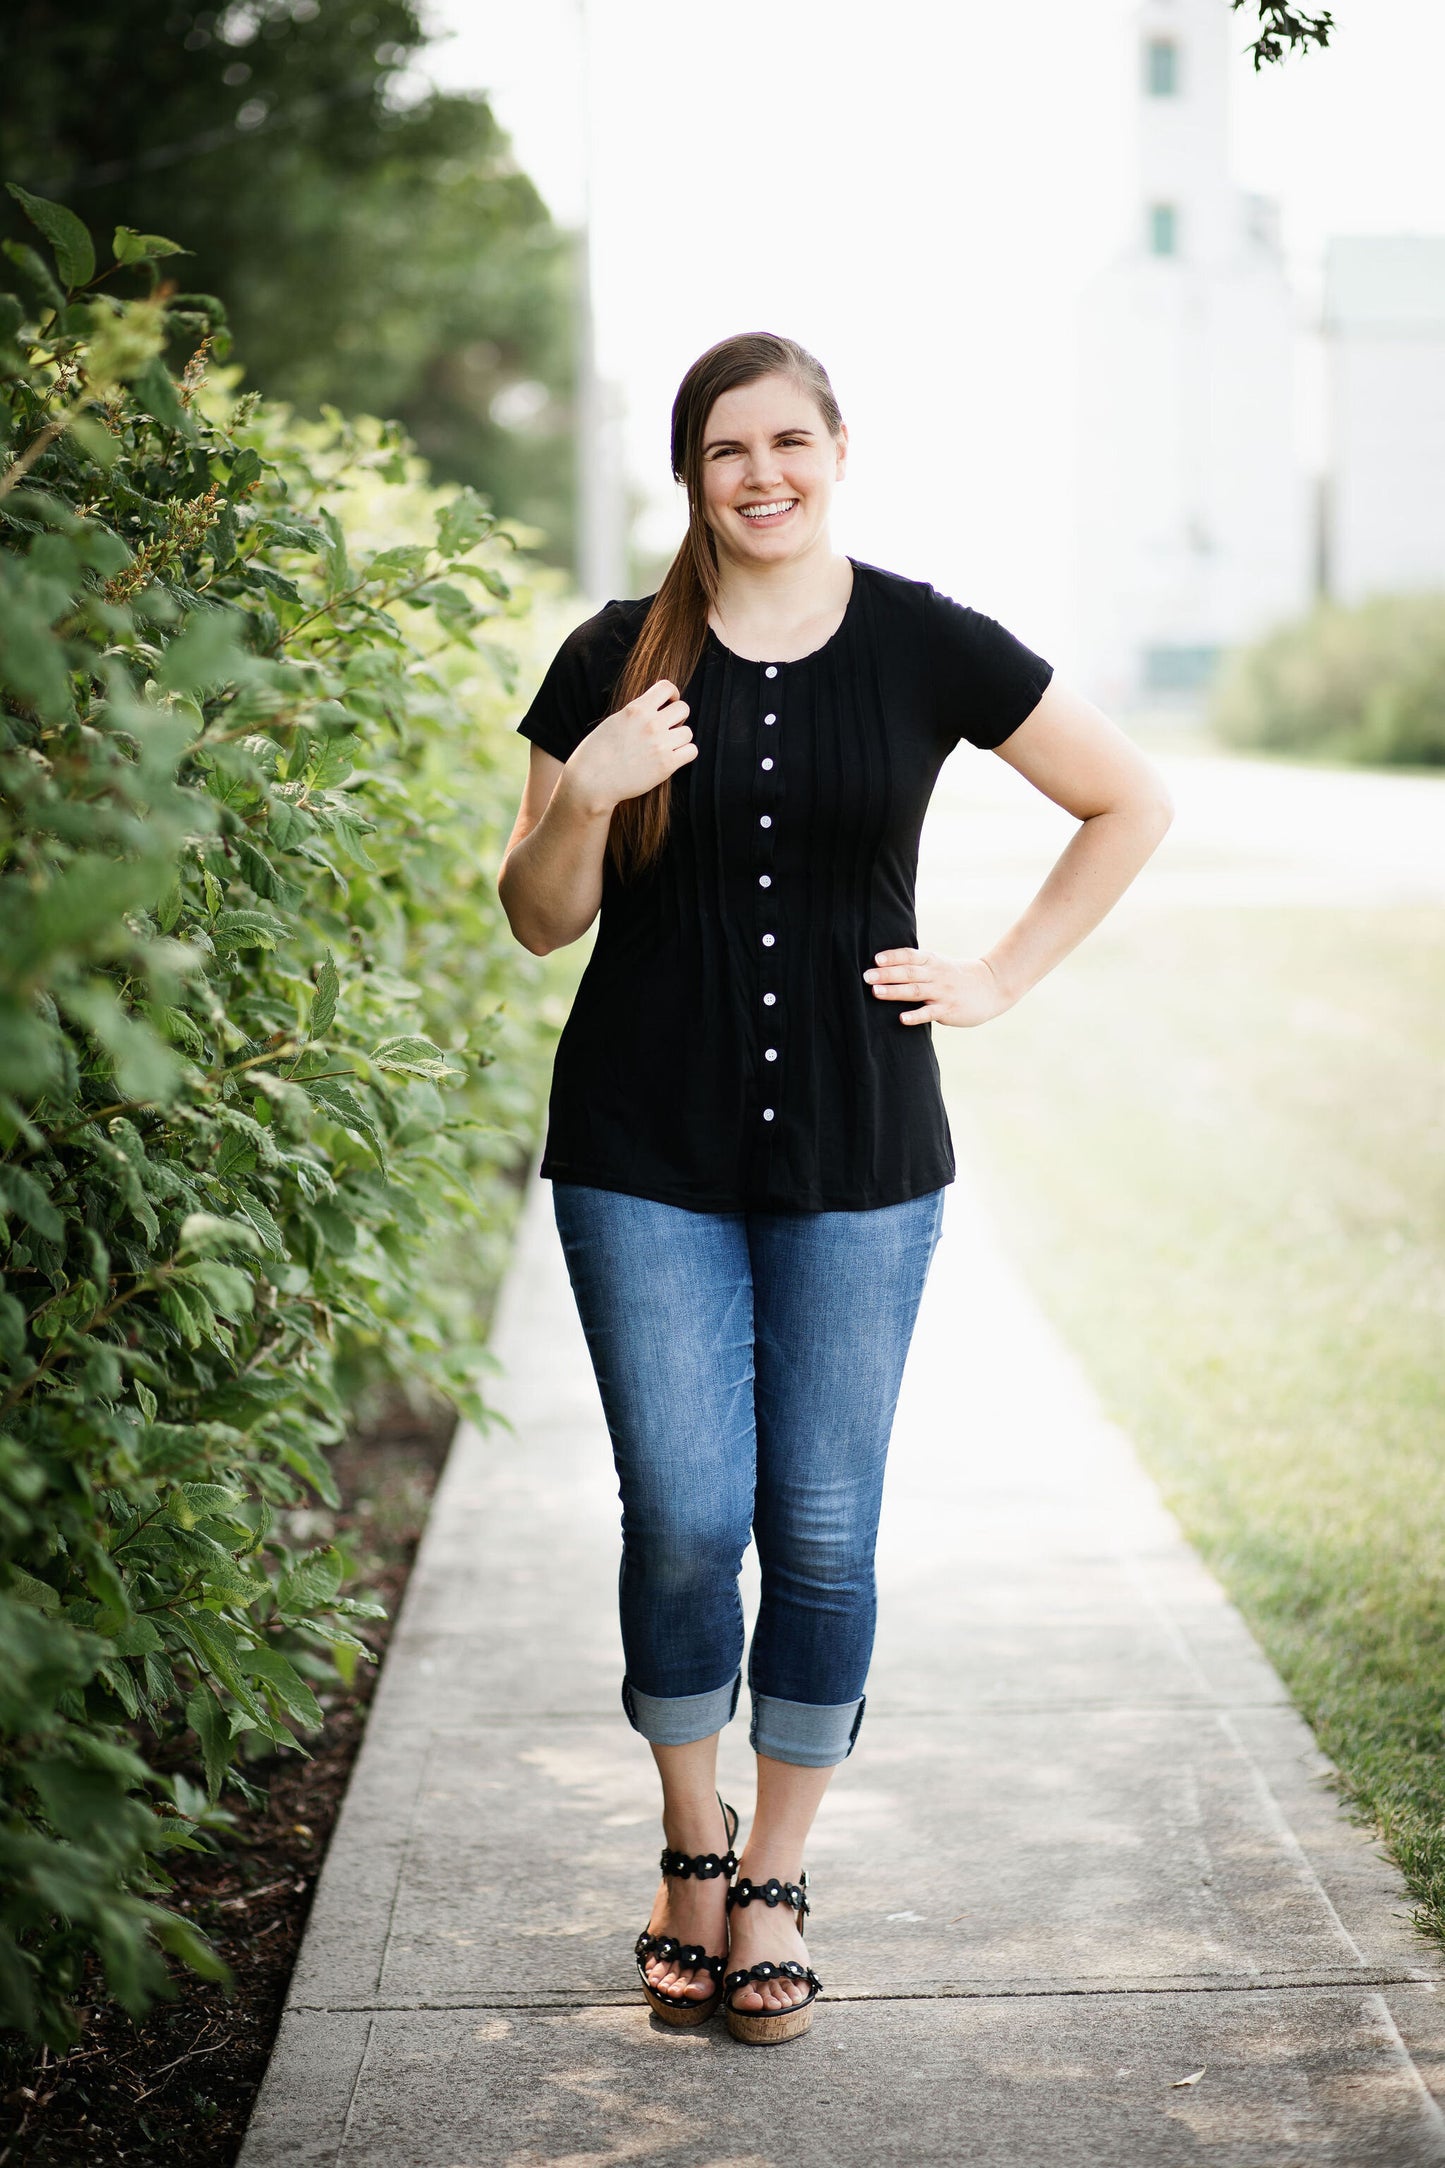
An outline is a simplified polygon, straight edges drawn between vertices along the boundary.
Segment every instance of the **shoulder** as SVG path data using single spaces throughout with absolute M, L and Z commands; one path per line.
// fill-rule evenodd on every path
M 924 579 L 907 576 L 854 559 L 855 574 L 862 577 L 867 591 L 874 601 L 918 623 L 930 623 L 940 620 L 957 625 L 962 621 L 982 626 L 994 622 L 970 606 L 959 603 L 934 584 Z
M 860 582 L 871 602 L 884 608 L 920 614 L 928 596 L 934 592 L 927 582 L 910 578 L 866 562 L 853 559 L 855 579 Z
M 879 566 L 854 560 L 855 578 L 862 583 L 873 621 L 881 636 L 895 635 L 921 642 L 933 638 L 939 617 L 972 618 L 976 613 L 964 609 L 927 580 L 903 575 Z
M 582 663 L 608 664 L 619 654 L 624 654 L 635 641 L 655 597 L 649 596 L 639 599 L 609 600 L 602 608 L 573 628 L 562 643 L 561 652 Z

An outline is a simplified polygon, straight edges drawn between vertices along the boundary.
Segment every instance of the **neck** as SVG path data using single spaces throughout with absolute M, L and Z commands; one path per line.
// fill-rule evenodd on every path
M 723 557 L 719 564 L 718 592 L 710 615 L 715 625 L 736 634 L 754 630 L 772 636 L 831 615 L 840 615 L 846 606 L 853 575 L 849 558 L 836 552 L 826 533 L 796 556 L 775 564 L 751 564 Z

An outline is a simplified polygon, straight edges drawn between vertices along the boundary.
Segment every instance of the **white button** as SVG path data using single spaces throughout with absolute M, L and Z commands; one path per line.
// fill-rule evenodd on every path
M 771 887 L 771 877 L 765 874 L 759 877 L 759 885 L 764 888 Z
M 769 1048 L 765 1050 L 765 1059 L 771 1062 L 778 1060 L 778 1051 L 774 1048 Z
M 777 666 L 773 665 L 765 666 L 765 676 L 770 679 L 777 677 Z
M 774 765 L 772 757 L 765 757 L 761 762 L 761 766 L 764 771 L 771 771 Z
M 775 714 L 765 714 L 763 719 L 766 726 L 775 724 L 777 719 Z
M 775 1110 L 771 1108 L 765 1108 L 763 1111 L 763 1118 L 768 1121 L 772 1121 L 774 1118 Z
M 770 816 L 765 815 L 760 817 L 760 826 L 765 829 L 769 829 L 772 825 L 772 820 Z
M 763 997 L 764 1004 L 770 1006 L 775 1005 L 777 998 L 776 994 L 772 992 L 766 992 Z
M 762 941 L 763 945 L 770 947 L 775 944 L 775 937 L 772 933 L 767 933 L 762 936 Z

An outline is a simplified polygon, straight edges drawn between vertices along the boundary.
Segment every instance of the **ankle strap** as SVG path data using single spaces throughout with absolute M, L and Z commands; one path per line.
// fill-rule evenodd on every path
M 722 1875 L 730 1878 L 737 1872 L 738 1860 L 732 1850 L 721 1856 L 714 1853 L 690 1855 L 664 1848 L 659 1858 L 662 1875 L 682 1878 L 712 1879 Z
M 718 1803 L 722 1813 L 724 1830 L 730 1848 L 722 1856 L 715 1853 L 689 1855 L 665 1847 L 659 1857 L 662 1875 L 680 1878 L 714 1879 L 721 1875 L 731 1879 L 738 1869 L 738 1859 L 731 1847 L 738 1830 L 738 1817 L 735 1809 L 718 1794 Z
M 807 1895 L 807 1876 L 805 1870 L 801 1875 L 799 1884 L 781 1881 L 775 1876 L 760 1884 L 742 1876 L 727 1893 L 727 1904 L 729 1911 L 735 1906 L 745 1906 L 758 1901 L 772 1909 L 783 1903 L 796 1912 L 800 1928 L 811 1908 Z

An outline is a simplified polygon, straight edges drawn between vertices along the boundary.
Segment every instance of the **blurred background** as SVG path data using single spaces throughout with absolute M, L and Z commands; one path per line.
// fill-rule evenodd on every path
M 1032 1280 L 1408 1871 L 1430 1924 L 1445 1925 L 1445 1486 L 1441 1486 L 1445 1225 L 1445 184 L 1438 115 L 1445 23 L 1438 0 L 1338 0 L 1331 39 L 1255 69 L 1258 0 L 947 0 L 735 0 L 725 11 L 621 0 L 241 0 L 225 8 L 11 1 L 0 26 L 2 172 L 103 230 L 118 221 L 186 243 L 185 282 L 226 297 L 245 381 L 309 414 L 328 406 L 400 417 L 442 482 L 471 482 L 528 532 L 569 622 L 612 594 L 649 592 L 683 528 L 666 457 L 669 403 L 686 364 L 726 332 L 770 327 L 812 346 L 832 373 L 853 437 L 839 543 L 1000 617 L 1146 744 L 1176 794 L 1175 829 L 1128 897 L 1073 958 L 985 1033 L 937 1033 L 956 1141 L 975 1155 Z M 962 747 L 945 767 L 924 838 L 919 938 L 974 953 L 1025 907 L 1071 824 L 1001 763 Z
M 441 478 L 471 481 L 539 530 L 540 548 L 593 598 L 648 590 L 682 530 L 666 452 L 670 397 L 687 362 L 718 335 L 761 324 L 801 337 L 831 369 L 853 437 L 840 543 L 999 614 L 1111 707 L 1198 719 L 1228 653 L 1317 605 L 1432 590 L 1445 581 L 1445 176 L 1433 99 L 1445 65 L 1445 18 L 1433 0 L 1373 0 L 1339 7 L 1332 42 L 1256 71 L 1247 52 L 1258 10 L 1217 0 L 1041 0 L 1027 10 L 904 0 L 884 13 L 847 1 L 739 0 L 724 17 L 647 0 L 256 0 L 213 9 L 14 0 L 2 27 L 4 172 L 104 228 L 184 229 L 192 285 L 225 292 L 248 380 L 288 402 L 399 415 Z

